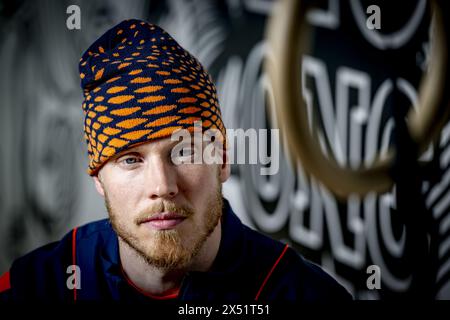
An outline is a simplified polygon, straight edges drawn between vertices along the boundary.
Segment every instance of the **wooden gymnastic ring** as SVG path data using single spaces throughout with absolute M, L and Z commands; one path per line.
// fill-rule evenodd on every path
M 305 51 L 308 33 L 305 19 L 308 8 L 304 1 L 298 0 L 278 0 L 276 4 L 267 28 L 268 53 L 264 66 L 272 85 L 274 101 L 271 112 L 276 118 L 281 131 L 287 142 L 287 146 L 293 161 L 299 159 L 304 169 L 320 181 L 338 197 L 345 198 L 351 194 L 364 195 L 370 192 L 382 193 L 389 191 L 394 183 L 390 174 L 394 159 L 394 150 L 389 150 L 384 158 L 379 157 L 370 168 L 351 169 L 342 167 L 331 157 L 326 157 L 319 147 L 318 141 L 314 139 L 308 124 L 306 106 L 301 94 L 301 54 Z M 433 0 L 431 4 L 433 17 L 432 21 L 434 30 L 430 59 L 429 69 L 420 82 L 417 111 L 411 108 L 407 116 L 409 133 L 421 152 L 425 151 L 431 141 L 436 138 L 448 118 L 450 106 L 445 93 L 450 91 L 450 72 L 447 72 L 447 51 L 446 36 L 448 29 L 443 20 L 441 1 Z

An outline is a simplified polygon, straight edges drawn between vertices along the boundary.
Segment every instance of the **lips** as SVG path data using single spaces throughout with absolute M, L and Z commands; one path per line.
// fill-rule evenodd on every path
M 173 212 L 163 212 L 152 216 L 142 221 L 142 225 L 143 224 L 157 230 L 162 230 L 171 229 L 173 228 L 182 222 L 186 219 L 186 217 L 177 213 Z

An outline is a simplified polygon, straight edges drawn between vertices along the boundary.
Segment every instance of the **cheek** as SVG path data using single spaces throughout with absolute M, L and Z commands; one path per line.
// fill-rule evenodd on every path
M 218 176 L 218 172 L 215 167 L 207 167 L 190 171 L 189 174 L 185 174 L 182 179 L 184 184 L 183 191 L 183 195 L 194 210 L 196 214 L 194 216 L 195 223 L 199 226 L 202 225 L 205 220 L 205 216 L 209 213 L 211 202 L 216 199 L 219 183 Z
M 108 199 L 109 204 L 114 211 L 116 215 L 122 216 L 126 212 L 133 212 L 129 210 L 137 205 L 135 203 L 136 194 L 137 190 L 133 190 L 133 188 L 130 188 L 130 184 L 124 183 L 119 179 L 115 179 L 114 183 L 105 183 L 104 186 L 105 195 Z
M 190 165 L 180 169 L 178 173 L 180 187 L 190 198 L 199 199 L 207 197 L 207 195 L 216 190 L 218 181 L 218 176 L 217 168 L 211 166 L 203 165 Z

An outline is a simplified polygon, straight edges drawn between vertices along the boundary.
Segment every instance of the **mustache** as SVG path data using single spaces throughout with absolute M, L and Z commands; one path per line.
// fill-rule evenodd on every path
M 135 224 L 140 224 L 146 221 L 156 215 L 162 212 L 171 212 L 175 213 L 181 217 L 187 218 L 193 215 L 194 213 L 193 209 L 187 206 L 182 205 L 182 206 L 177 205 L 172 202 L 165 201 L 159 202 L 154 204 L 140 212 L 135 219 Z

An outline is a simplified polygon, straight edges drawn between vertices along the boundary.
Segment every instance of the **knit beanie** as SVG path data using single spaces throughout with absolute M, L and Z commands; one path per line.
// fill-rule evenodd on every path
M 225 144 L 226 134 L 220 111 L 215 87 L 209 75 L 195 57 L 181 47 L 169 34 L 159 27 L 147 22 L 133 19 L 124 21 L 107 31 L 87 49 L 80 60 L 79 69 L 84 98 L 82 106 L 85 119 L 84 124 L 85 137 L 88 147 L 89 164 L 88 173 L 93 177 L 98 171 L 111 157 L 132 146 L 157 139 L 168 137 L 178 129 L 186 129 L 190 132 L 194 132 L 194 122 L 201 121 L 203 131 L 210 129 L 218 129 Z

